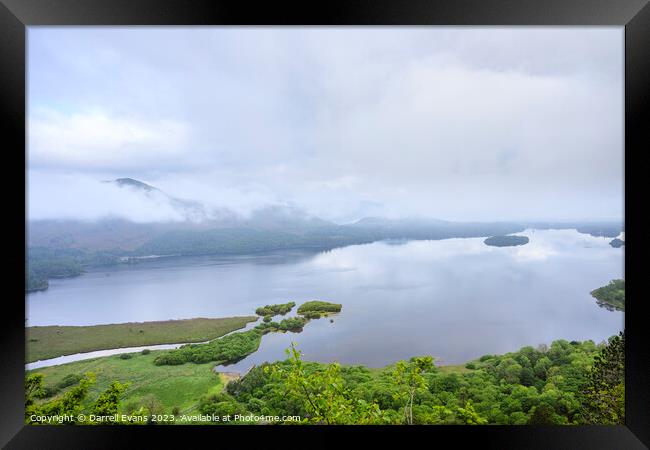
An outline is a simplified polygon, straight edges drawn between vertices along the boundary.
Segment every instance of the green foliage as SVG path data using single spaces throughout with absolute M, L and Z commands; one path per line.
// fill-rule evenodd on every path
M 56 384 L 56 387 L 61 390 L 78 383 L 83 379 L 83 376 L 75 373 L 76 374 L 69 374 L 64 377 L 61 381 Z
M 263 334 L 270 332 L 302 332 L 304 327 L 309 320 L 306 318 L 297 316 L 284 319 L 280 322 L 269 321 L 265 321 L 254 328 L 259 331 Z
M 60 416 L 69 415 L 72 419 L 68 423 L 76 423 L 77 417 L 81 407 L 82 402 L 86 397 L 89 388 L 95 381 L 95 375 L 92 373 L 87 373 L 79 382 L 77 386 L 75 386 L 58 398 L 45 403 L 38 403 L 33 399 L 43 391 L 43 375 L 39 374 L 30 375 L 26 378 L 25 385 L 25 424 L 36 423 L 31 419 L 32 415 L 41 416 Z
M 236 362 L 257 350 L 261 341 L 262 333 L 259 329 L 253 329 L 248 331 L 231 334 L 204 344 L 188 344 L 162 354 L 154 359 L 154 364 L 159 365 L 178 365 L 190 362 L 200 364 L 210 362 L 216 362 L 222 364 L 228 364 Z
M 555 412 L 553 407 L 546 403 L 543 403 L 533 409 L 533 412 L 527 423 L 535 425 L 550 425 L 557 424 L 555 417 Z
M 248 413 L 244 405 L 239 403 L 227 393 L 221 393 L 217 394 L 212 394 L 201 399 L 198 408 L 201 413 L 207 415 L 213 415 L 219 417 L 230 415 L 233 416 L 237 414 L 244 415 Z M 213 423 L 221 423 L 220 421 Z
M 283 319 L 279 324 L 279 330 L 283 331 L 300 332 L 302 331 L 304 326 L 308 321 L 307 319 L 300 317 L 293 317 L 291 318 Z
M 26 270 L 25 290 L 28 292 L 39 290 L 43 290 L 48 288 L 48 279 L 57 278 L 75 277 L 83 273 L 85 267 L 113 264 L 118 262 L 117 256 L 103 252 L 90 252 L 78 249 L 63 249 L 40 247 L 31 247 L 27 249 L 25 258 Z
M 132 354 L 128 353 L 123 353 L 119 355 L 119 358 L 123 360 L 131 359 L 132 358 Z
M 473 406 L 471 401 L 467 401 L 464 408 L 457 408 L 458 415 L 462 422 L 467 425 L 482 425 L 487 423 L 487 420 L 481 417 L 475 410 Z
M 281 380 L 287 395 L 303 403 L 305 414 L 303 421 L 308 423 L 325 424 L 363 424 L 382 423 L 386 418 L 376 403 L 369 403 L 362 399 L 356 398 L 350 390 L 346 388 L 339 364 L 328 364 L 324 368 L 312 372 L 307 370 L 301 358 L 301 354 L 293 345 L 287 351 L 289 358 L 289 366 L 282 366 L 274 365 L 267 368 L 271 374 L 272 379 Z
M 452 371 L 435 368 L 431 357 L 421 357 L 399 362 L 384 369 L 371 371 L 363 366 L 343 367 L 302 361 L 298 352 L 293 347 L 288 360 L 253 368 L 244 377 L 228 384 L 225 391 L 251 413 L 277 415 L 301 415 L 310 423 L 362 423 L 465 424 L 517 424 L 538 423 L 569 424 L 583 423 L 579 394 L 599 349 L 592 341 L 572 342 L 557 340 L 549 346 L 523 347 L 519 351 L 500 355 L 487 355 L 471 362 L 475 369 L 458 368 Z M 339 416 L 327 407 L 330 403 L 342 405 L 343 413 Z M 373 413 L 366 416 L 355 411 L 358 404 L 361 411 L 369 407 Z
M 592 291 L 591 294 L 597 300 L 597 304 L 600 306 L 610 310 L 614 310 L 625 311 L 625 281 L 622 279 L 616 279 L 611 281 L 605 286 L 599 288 Z
M 140 410 L 148 416 L 147 424 L 155 424 L 152 416 L 162 414 L 163 410 L 163 406 L 159 399 L 153 394 L 146 394 L 141 400 L 141 408 Z
M 618 336 L 614 336 L 610 338 L 607 345 L 595 356 L 593 366 L 588 372 L 585 382 L 581 387 L 580 394 L 582 405 L 581 411 L 583 418 L 587 423 L 610 424 L 624 424 L 625 416 L 625 382 L 624 377 L 625 363 L 625 336 L 622 331 Z
M 219 415 L 252 413 L 258 415 L 299 415 L 305 423 L 322 424 L 364 423 L 399 424 L 550 424 L 621 423 L 624 419 L 623 338 L 611 338 L 607 346 L 588 341 L 583 342 L 560 340 L 535 348 L 528 346 L 504 355 L 487 355 L 468 363 L 473 369 L 460 366 L 435 367 L 431 356 L 417 357 L 380 369 L 303 361 L 299 352 L 292 346 L 287 360 L 254 367 L 244 376 L 227 384 L 221 393 L 211 388 L 219 383 L 211 369 L 215 362 L 204 365 L 206 383 L 193 395 L 183 400 L 177 397 L 165 398 L 165 411 L 179 404 L 185 410 L 196 408 L 203 413 Z M 183 378 L 193 367 L 159 367 L 150 363 L 161 358 L 177 358 L 181 365 L 203 345 L 194 344 L 194 349 L 155 352 L 126 361 L 115 358 L 103 358 L 116 367 L 138 366 L 138 373 L 150 366 L 147 380 L 157 371 L 161 374 L 155 385 Z M 139 388 L 136 398 L 130 386 L 127 396 L 129 410 L 150 415 L 147 396 L 155 391 L 150 387 Z M 25 381 L 31 404 L 43 404 L 39 397 L 48 387 L 35 375 Z M 279 322 L 262 323 L 253 330 L 224 337 L 243 335 L 246 341 L 254 332 L 260 336 L 264 333 L 260 325 L 279 331 Z M 59 374 L 51 387 L 71 383 Z M 160 403 L 168 391 L 156 388 L 155 397 Z M 112 372 L 108 381 L 129 379 Z M 73 389 L 57 393 L 53 401 L 57 401 Z M 189 385 L 172 389 L 181 394 Z M 66 373 L 54 367 L 46 373 Z M 98 367 L 86 361 L 87 369 Z M 154 402 L 153 410 L 163 409 Z M 110 387 L 106 380 L 101 388 Z
M 127 388 L 129 384 L 122 384 L 118 381 L 113 381 L 107 390 L 101 394 L 95 402 L 92 410 L 93 414 L 100 416 L 109 416 L 117 414 L 120 402 L 120 398 Z
M 214 363 L 198 364 L 187 364 L 175 366 L 158 366 L 152 363 L 156 357 L 167 352 L 163 350 L 153 350 L 147 355 L 138 355 L 128 360 L 122 360 L 113 356 L 79 361 L 67 364 L 36 369 L 36 373 L 44 375 L 46 381 L 44 387 L 55 386 L 70 374 L 82 374 L 90 371 L 96 374 L 96 383 L 89 389 L 88 399 L 83 404 L 82 412 L 89 415 L 92 411 L 90 401 L 109 388 L 110 384 L 117 379 L 122 383 L 128 382 L 130 385 L 123 398 L 124 406 L 119 412 L 127 414 L 143 410 L 142 416 L 146 416 L 146 409 L 143 404 L 143 398 L 149 395 L 155 396 L 162 406 L 162 414 L 168 414 L 174 406 L 180 407 L 182 411 L 193 412 L 200 398 L 207 394 L 219 391 L 224 386 L 220 376 L 213 371 Z
M 240 317 L 212 318 L 201 318 L 161 321 L 83 326 L 40 326 L 30 327 L 26 329 L 27 340 L 26 344 L 27 362 L 52 358 L 64 355 L 107 349 L 184 342 L 202 342 L 217 338 L 231 332 L 245 327 L 247 323 L 257 320 L 257 316 L 244 316 Z
M 150 349 L 143 349 L 141 353 L 143 355 L 147 355 L 151 352 Z
M 340 304 L 333 303 L 321 301 L 309 301 L 304 303 L 298 308 L 297 313 L 303 315 L 309 313 L 318 313 L 323 314 L 340 312 L 343 306 Z
M 393 379 L 399 389 L 393 394 L 393 398 L 404 405 L 404 419 L 407 424 L 413 424 L 413 404 L 415 395 L 417 390 L 426 388 L 426 384 L 425 379 L 422 374 L 426 372 L 433 372 L 434 368 L 432 356 L 413 357 L 409 362 L 401 361 L 397 362 L 392 373 Z
M 268 316 L 272 317 L 276 315 L 284 315 L 291 311 L 292 308 L 296 305 L 295 302 L 287 302 L 289 303 L 281 304 L 266 305 L 255 310 L 256 314 L 260 316 Z

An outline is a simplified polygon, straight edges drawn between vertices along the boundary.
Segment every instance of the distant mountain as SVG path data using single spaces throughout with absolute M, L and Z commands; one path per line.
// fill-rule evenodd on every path
M 48 279 L 63 276 L 73 276 L 86 267 L 125 262 L 136 262 L 149 256 L 243 254 L 255 252 L 294 249 L 318 251 L 379 241 L 398 242 L 410 240 L 429 240 L 497 236 L 512 234 L 533 227 L 530 223 L 498 222 L 453 222 L 439 219 L 415 218 L 392 219 L 377 217 L 366 217 L 351 224 L 339 225 L 309 214 L 303 209 L 289 205 L 269 205 L 259 208 L 244 216 L 224 207 L 220 208 L 209 207 L 199 202 L 176 198 L 156 187 L 132 178 L 120 178 L 107 182 L 151 202 L 153 207 L 168 206 L 178 213 L 179 220 L 139 223 L 122 218 L 110 217 L 94 221 L 70 220 L 43 220 L 29 221 L 27 225 L 28 251 L 26 290 L 46 289 Z M 574 228 L 599 235 L 618 235 L 623 227 L 618 224 L 546 224 L 549 228 Z
M 277 230 L 301 233 L 310 229 L 332 227 L 337 225 L 311 215 L 299 208 L 285 205 L 270 205 L 254 210 L 249 216 L 244 216 L 224 207 L 207 207 L 200 202 L 177 198 L 156 187 L 133 178 L 118 178 L 104 182 L 126 190 L 151 202 L 153 207 L 165 205 L 173 209 L 182 220 L 144 223 L 131 221 L 123 218 L 109 217 L 95 221 L 71 220 L 37 220 L 28 222 L 28 246 L 35 246 L 53 248 L 81 248 L 96 251 L 111 251 L 115 252 L 134 251 L 147 242 L 174 231 L 180 231 L 188 233 L 239 228 L 259 230 Z
M 174 197 L 155 187 L 141 181 L 131 178 L 119 178 L 108 182 L 123 188 L 129 188 L 137 194 L 143 194 L 150 199 L 159 203 L 164 202 L 170 206 L 182 217 L 186 220 L 192 222 L 202 222 L 210 219 L 210 216 L 206 210 L 205 206 L 199 202 L 181 199 Z M 218 211 L 214 211 L 216 217 L 222 216 L 235 215 L 226 211 Z
M 286 229 L 324 227 L 333 227 L 338 226 L 333 223 L 312 215 L 310 215 L 300 208 L 282 205 L 271 205 L 254 210 L 251 214 L 250 217 L 242 220 L 241 225 L 259 229 L 274 229 L 281 228 Z
M 427 218 L 413 218 L 391 219 L 379 217 L 365 217 L 352 224 L 352 226 L 363 227 L 398 228 L 411 227 L 429 227 L 433 226 L 437 227 L 449 225 L 451 222 L 443 220 Z
M 596 237 L 607 237 L 614 238 L 620 235 L 624 230 L 624 221 L 593 221 L 589 222 L 583 221 L 577 221 L 575 222 L 531 222 L 526 224 L 527 228 L 544 229 L 576 229 L 579 233 L 586 234 Z
M 120 178 L 107 182 L 113 183 L 121 187 L 131 187 L 136 189 L 140 189 L 148 192 L 151 191 L 158 191 L 160 190 L 143 182 L 130 178 Z
M 251 251 L 285 248 L 333 248 L 339 246 L 383 240 L 404 240 L 437 239 L 507 235 L 535 227 L 534 223 L 494 222 L 454 222 L 437 219 L 416 217 L 396 219 L 377 217 L 365 217 L 351 224 L 339 225 L 309 214 L 301 208 L 289 205 L 268 205 L 257 209 L 245 216 L 226 208 L 209 207 L 199 202 L 176 198 L 156 187 L 136 179 L 124 177 L 107 182 L 152 202 L 152 207 L 163 205 L 171 207 L 182 220 L 140 223 L 121 218 L 106 218 L 95 221 L 67 220 L 41 220 L 28 222 L 28 246 L 61 249 L 81 249 L 93 252 L 108 252 L 120 256 L 155 254 L 188 254 Z M 540 228 L 573 228 L 596 235 L 618 236 L 623 226 L 616 223 L 568 224 L 544 223 L 536 226 Z

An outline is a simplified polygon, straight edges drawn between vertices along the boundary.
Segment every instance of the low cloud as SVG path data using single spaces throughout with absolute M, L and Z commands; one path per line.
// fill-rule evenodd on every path
M 30 113 L 28 127 L 29 159 L 37 167 L 41 166 L 106 170 L 107 168 L 126 169 L 142 168 L 152 164 L 179 163 L 187 150 L 188 144 L 188 126 L 180 121 L 168 119 L 145 119 L 125 116 L 121 117 L 96 110 L 70 113 L 62 113 L 55 110 L 41 108 Z
M 302 28 L 44 28 L 29 29 L 28 167 L 39 172 L 30 177 L 28 192 L 33 216 L 55 215 L 59 201 L 61 214 L 74 215 L 67 198 L 53 199 L 37 186 L 56 173 L 96 180 L 128 176 L 150 182 L 173 196 L 197 200 L 216 210 L 222 207 L 243 215 L 268 204 L 294 205 L 331 221 L 346 222 L 365 216 L 423 216 L 463 220 L 587 220 L 622 218 L 623 210 L 623 28 L 342 28 L 332 27 Z M 78 197 L 78 216 L 96 216 L 102 200 L 91 198 L 90 193 Z M 51 178 L 51 192 L 69 192 L 60 179 Z M 113 211 L 123 207 L 113 202 L 103 210 Z M 155 217 L 168 215 L 161 209 Z
M 165 196 L 155 192 L 146 193 L 108 183 L 86 176 L 63 174 L 50 174 L 32 171 L 28 174 L 29 186 L 29 198 L 27 206 L 29 220 L 64 219 L 94 221 L 107 218 L 117 218 L 130 220 L 136 222 L 159 222 L 182 221 L 186 219 L 169 201 Z

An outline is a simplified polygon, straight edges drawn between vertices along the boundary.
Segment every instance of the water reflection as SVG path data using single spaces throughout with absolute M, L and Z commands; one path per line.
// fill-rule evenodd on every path
M 615 278 L 623 278 L 623 249 L 609 247 L 609 240 L 566 230 L 527 230 L 518 234 L 530 237 L 529 245 L 514 247 L 489 247 L 479 238 L 368 244 L 351 246 L 317 254 L 294 252 L 231 258 L 185 258 L 182 264 L 163 260 L 139 264 L 136 270 L 121 268 L 88 273 L 76 279 L 54 281 L 50 290 L 27 296 L 30 325 L 60 324 L 73 325 L 186 318 L 249 315 L 262 304 L 321 299 L 343 304 L 343 310 L 332 322 L 322 319 L 310 322 L 303 333 L 271 334 L 264 336 L 259 351 L 225 370 L 245 371 L 253 364 L 284 358 L 284 350 L 294 341 L 308 359 L 379 367 L 396 360 L 420 354 L 431 354 L 445 363 L 459 363 L 484 354 L 512 351 L 524 345 L 535 345 L 556 339 L 601 341 L 623 328 L 623 313 L 600 309 L 588 292 Z

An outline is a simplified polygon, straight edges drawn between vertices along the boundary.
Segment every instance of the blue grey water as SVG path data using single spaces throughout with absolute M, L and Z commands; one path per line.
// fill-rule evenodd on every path
M 319 253 L 288 251 L 232 257 L 202 257 L 161 259 L 128 265 L 91 270 L 77 278 L 51 281 L 49 290 L 27 295 L 28 325 L 81 325 L 253 314 L 256 307 L 266 304 L 319 299 L 343 304 L 342 312 L 333 318 L 310 321 L 302 333 L 272 333 L 264 336 L 259 351 L 226 370 L 245 371 L 254 364 L 285 358 L 284 351 L 293 341 L 308 360 L 380 367 L 400 359 L 423 354 L 435 356 L 440 364 L 456 364 L 490 353 L 504 353 L 528 345 L 548 344 L 555 339 L 602 341 L 624 328 L 624 314 L 598 307 L 588 292 L 624 275 L 623 250 L 610 247 L 608 239 L 581 234 L 573 230 L 528 230 L 518 234 L 530 237 L 529 245 L 514 247 L 489 247 L 479 238 L 377 243 L 350 246 Z

